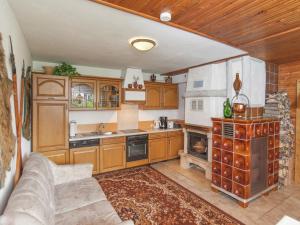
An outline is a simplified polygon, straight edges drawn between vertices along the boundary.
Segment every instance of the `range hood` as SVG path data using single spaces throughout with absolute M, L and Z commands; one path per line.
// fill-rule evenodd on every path
M 187 81 L 187 87 L 185 95 L 185 123 L 188 124 L 208 127 L 212 127 L 211 117 L 217 117 L 222 116 L 223 106 L 223 102 L 225 101 L 227 93 L 226 76 L 226 62 L 211 64 L 195 68 L 189 69 Z
M 141 69 L 135 68 L 127 68 L 125 74 L 125 76 L 123 84 L 123 102 L 126 103 L 141 103 L 145 102 L 145 90 L 143 74 Z M 138 85 L 142 85 L 142 89 L 138 89 L 133 87 L 132 88 L 128 88 L 129 83 L 130 84 L 132 84 L 137 80 Z

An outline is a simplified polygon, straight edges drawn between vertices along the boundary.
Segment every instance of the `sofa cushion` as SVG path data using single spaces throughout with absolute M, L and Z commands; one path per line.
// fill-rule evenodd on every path
M 12 213 L 7 213 L 7 214 L 0 217 L 0 225 L 46 225 L 46 224 L 38 220 L 34 217 L 26 213 L 18 212 L 10 212 Z
M 42 224 L 54 224 L 54 215 L 55 211 L 54 198 L 54 188 L 53 175 L 47 158 L 44 157 L 39 154 L 33 153 L 25 163 L 22 176 L 10 197 L 6 208 L 4 212 L 3 218 L 11 217 L 13 215 L 14 221 L 22 221 L 21 217 L 22 218 L 26 218 L 24 221 L 32 220 Z M 21 223 L 14 222 L 17 224 L 26 224 L 25 222 Z
M 55 214 L 67 212 L 93 203 L 98 202 L 102 200 L 106 200 L 106 197 L 99 184 L 96 179 L 92 178 L 88 178 L 80 180 L 67 183 L 61 184 L 55 186 Z
M 73 225 L 82 225 L 80 224 L 89 225 L 101 225 L 99 224 L 112 225 L 121 224 L 122 222 L 118 215 L 115 211 L 111 205 L 107 200 L 102 200 L 104 201 L 97 202 L 65 213 L 57 214 L 55 217 L 55 224 L 58 225 L 66 225 L 64 224 Z
M 23 174 L 30 170 L 31 171 L 35 171 L 46 177 L 49 182 L 49 184 L 53 186 L 54 184 L 54 178 L 51 166 L 51 161 L 50 161 L 44 156 L 38 153 L 31 153 L 29 158 L 28 159 L 25 163 L 25 167 L 23 169 Z
M 4 215 L 6 217 L 12 217 L 9 215 L 14 215 L 14 219 L 18 221 L 23 221 L 18 217 L 25 217 L 23 216 L 28 214 L 29 218 L 33 218 L 35 221 L 39 221 L 41 224 L 45 224 L 49 225 L 54 224 L 54 212 L 55 211 L 50 208 L 48 203 L 43 201 L 34 191 L 21 190 L 19 191 L 14 191 L 8 202 L 7 206 L 5 210 Z M 22 222 L 24 223 L 17 223 L 14 225 L 22 224 L 22 225 L 27 223 Z M 29 225 L 31 224 L 29 223 L 27 224 Z

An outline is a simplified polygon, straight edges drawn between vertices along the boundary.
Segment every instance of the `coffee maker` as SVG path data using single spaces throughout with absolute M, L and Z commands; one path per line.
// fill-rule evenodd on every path
M 160 117 L 160 127 L 158 128 L 163 129 L 167 129 L 168 127 L 168 121 L 167 117 Z

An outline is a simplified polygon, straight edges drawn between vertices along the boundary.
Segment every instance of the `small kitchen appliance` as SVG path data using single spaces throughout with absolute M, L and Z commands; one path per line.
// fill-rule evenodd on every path
M 153 128 L 155 129 L 159 129 L 160 127 L 160 121 L 159 120 L 155 120 L 153 124 Z
M 77 122 L 75 120 L 71 120 L 73 121 L 70 121 L 70 136 L 72 137 L 76 136 L 77 132 Z
M 168 129 L 173 129 L 174 127 L 174 121 L 168 121 Z
M 168 127 L 168 122 L 167 117 L 160 117 L 160 127 L 158 128 L 163 129 L 167 129 Z

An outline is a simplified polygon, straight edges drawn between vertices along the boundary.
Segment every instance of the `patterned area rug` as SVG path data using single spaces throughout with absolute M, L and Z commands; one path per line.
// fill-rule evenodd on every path
M 193 225 L 197 224 L 206 225 L 210 224 L 227 225 L 243 224 L 227 214 L 175 182 L 151 167 L 145 166 L 102 174 L 95 177 L 99 182 L 108 199 L 118 213 L 122 220 L 132 219 L 136 225 L 160 224 L 161 225 Z

